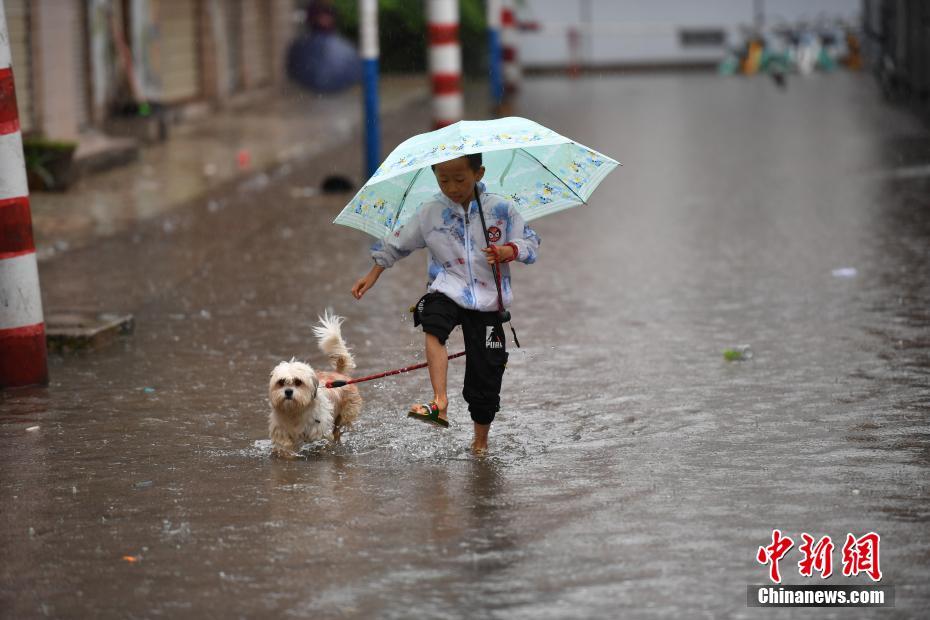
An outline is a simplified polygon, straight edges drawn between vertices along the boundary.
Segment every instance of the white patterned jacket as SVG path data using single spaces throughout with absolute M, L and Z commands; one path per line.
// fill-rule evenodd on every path
M 388 269 L 398 260 L 421 248 L 428 248 L 428 275 L 427 292 L 442 292 L 462 308 L 483 311 L 498 311 L 498 301 L 493 272 L 481 250 L 487 246 L 476 201 L 471 201 L 468 211 L 439 192 L 432 201 L 423 204 L 411 219 L 391 234 L 373 245 L 370 251 L 375 263 Z M 528 264 L 535 262 L 540 241 L 535 231 L 527 225 L 510 200 L 500 195 L 487 193 L 484 183 L 479 183 L 478 188 L 491 242 L 495 245 L 513 244 L 517 250 L 516 260 Z M 509 264 L 500 264 L 502 295 L 505 308 L 509 306 L 513 299 Z

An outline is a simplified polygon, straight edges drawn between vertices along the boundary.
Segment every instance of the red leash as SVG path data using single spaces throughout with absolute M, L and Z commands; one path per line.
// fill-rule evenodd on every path
M 364 377 L 347 380 L 336 380 L 327 382 L 323 387 L 330 388 L 337 388 L 352 384 L 363 382 L 394 375 L 400 374 L 427 367 L 428 363 L 424 362 L 419 364 Z M 466 355 L 464 351 L 447 356 L 449 360 Z

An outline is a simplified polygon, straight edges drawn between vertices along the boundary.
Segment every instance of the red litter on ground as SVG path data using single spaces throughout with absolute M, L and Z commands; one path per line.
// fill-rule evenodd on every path
M 241 171 L 249 168 L 251 164 L 251 158 L 250 153 L 247 149 L 242 149 L 238 150 L 236 158 L 238 167 Z

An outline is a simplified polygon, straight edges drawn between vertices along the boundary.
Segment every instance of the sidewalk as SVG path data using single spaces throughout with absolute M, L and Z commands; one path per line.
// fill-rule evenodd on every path
M 119 168 L 83 178 L 65 193 L 33 193 L 30 197 L 38 259 L 42 261 L 68 250 L 86 245 L 94 239 L 126 230 L 135 223 L 170 211 L 208 192 L 238 179 L 254 178 L 254 182 L 261 183 L 264 171 L 298 162 L 345 143 L 362 125 L 362 95 L 359 87 L 336 96 L 324 97 L 298 92 L 236 108 L 220 110 L 210 116 L 173 127 L 170 138 L 164 143 L 144 148 L 138 161 Z M 429 97 L 429 82 L 424 76 L 391 76 L 381 80 L 380 105 L 382 117 L 422 101 Z M 361 161 L 358 169 L 340 171 L 361 184 Z

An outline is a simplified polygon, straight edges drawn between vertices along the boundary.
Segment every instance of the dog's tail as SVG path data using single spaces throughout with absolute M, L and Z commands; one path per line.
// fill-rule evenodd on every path
M 344 318 L 333 314 L 328 308 L 320 319 L 320 324 L 313 327 L 313 331 L 318 340 L 318 345 L 321 351 L 329 357 L 335 370 L 340 373 L 344 373 L 356 367 L 354 360 L 341 334 L 341 328 Z

